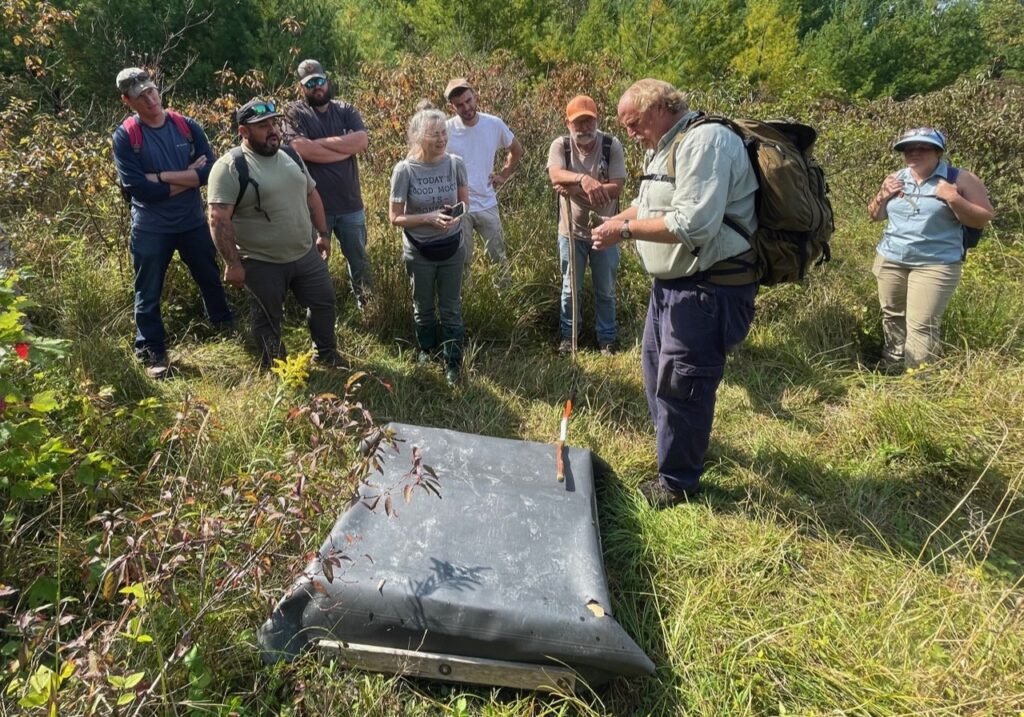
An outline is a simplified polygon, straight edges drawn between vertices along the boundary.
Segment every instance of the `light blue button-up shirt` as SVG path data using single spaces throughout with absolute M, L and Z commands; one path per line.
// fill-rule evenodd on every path
M 887 205 L 888 222 L 877 249 L 878 253 L 887 260 L 911 266 L 921 266 L 935 264 L 951 264 L 963 260 L 962 226 L 946 202 L 936 197 L 935 192 L 940 180 L 948 178 L 948 164 L 941 160 L 933 172 L 927 179 L 919 183 L 914 178 L 909 168 L 902 168 L 896 175 L 904 184 L 903 192 L 890 199 Z
M 673 279 L 704 271 L 720 261 L 743 253 L 750 248 L 749 242 L 722 222 L 726 215 L 752 233 L 756 229 L 755 196 L 758 184 L 742 140 L 728 127 L 715 123 L 703 124 L 687 132 L 682 141 L 673 145 L 673 140 L 698 114 L 693 112 L 683 116 L 660 140 L 656 151 L 647 151 L 644 174 L 667 174 L 669 151 L 675 151 L 675 183 L 648 179 L 643 182 L 633 204 L 638 209 L 637 218 L 663 217 L 667 229 L 675 235 L 679 243 L 635 242 L 647 272 L 660 279 Z

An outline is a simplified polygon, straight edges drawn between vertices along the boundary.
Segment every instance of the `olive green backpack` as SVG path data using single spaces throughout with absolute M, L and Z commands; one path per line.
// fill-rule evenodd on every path
M 688 124 L 686 131 L 709 122 L 725 125 L 742 138 L 757 178 L 756 211 L 758 227 L 753 236 L 727 215 L 723 222 L 749 241 L 757 256 L 759 281 L 763 285 L 802 281 L 810 264 L 819 265 L 831 259 L 829 240 L 835 229 L 833 211 L 828 197 L 829 189 L 822 169 L 811 154 L 817 134 L 813 128 L 804 124 L 776 121 L 761 122 L 756 120 L 705 115 Z M 685 130 L 674 138 L 668 161 L 668 176 L 660 179 L 673 182 L 675 177 L 675 146 L 685 137 Z

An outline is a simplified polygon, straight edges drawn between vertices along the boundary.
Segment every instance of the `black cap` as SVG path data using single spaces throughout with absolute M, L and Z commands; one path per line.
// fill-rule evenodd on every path
M 270 118 L 281 116 L 281 113 L 277 112 L 277 106 L 275 102 L 271 100 L 264 100 L 260 98 L 254 98 L 237 109 L 235 116 L 237 125 L 247 124 L 251 124 L 263 121 Z

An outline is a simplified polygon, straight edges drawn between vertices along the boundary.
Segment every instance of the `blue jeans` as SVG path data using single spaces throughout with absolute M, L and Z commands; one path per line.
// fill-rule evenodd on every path
M 618 245 L 603 251 L 593 250 L 591 242 L 577 239 L 575 243 L 575 265 L 579 314 L 582 308 L 583 275 L 588 261 L 590 265 L 594 295 L 596 333 L 599 344 L 608 344 L 617 340 L 615 280 L 620 257 Z M 560 328 L 563 338 L 570 338 L 572 333 L 572 305 L 569 269 L 569 239 L 559 234 L 558 241 L 562 277 Z
M 337 237 L 343 254 L 348 264 L 348 273 L 353 293 L 358 307 L 362 310 L 373 289 L 372 270 L 367 251 L 367 235 L 365 221 L 365 209 L 343 214 L 326 214 L 328 231 L 333 231 Z
M 228 306 L 215 257 L 215 250 L 207 224 L 188 231 L 169 233 L 143 231 L 133 227 L 131 234 L 131 250 L 135 274 L 134 316 L 136 324 L 135 351 L 140 358 L 162 358 L 166 352 L 166 334 L 161 315 L 161 298 L 166 272 L 175 250 L 187 267 L 201 293 L 207 315 L 212 323 L 221 324 L 233 322 L 233 314 Z
M 697 488 L 710 438 L 717 388 L 723 376 L 727 353 L 747 336 L 754 314 L 754 299 L 759 285 L 721 286 L 684 277 L 671 280 L 654 279 L 651 291 L 642 344 L 642 365 L 647 401 L 656 432 L 658 472 L 662 484 L 676 492 L 691 491 Z

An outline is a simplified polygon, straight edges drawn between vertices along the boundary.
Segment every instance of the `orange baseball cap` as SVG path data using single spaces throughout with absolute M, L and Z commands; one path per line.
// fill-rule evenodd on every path
M 595 101 L 588 96 L 580 95 L 573 98 L 568 104 L 566 110 L 566 117 L 568 121 L 572 121 L 582 116 L 589 116 L 596 119 L 598 116 L 597 107 Z

